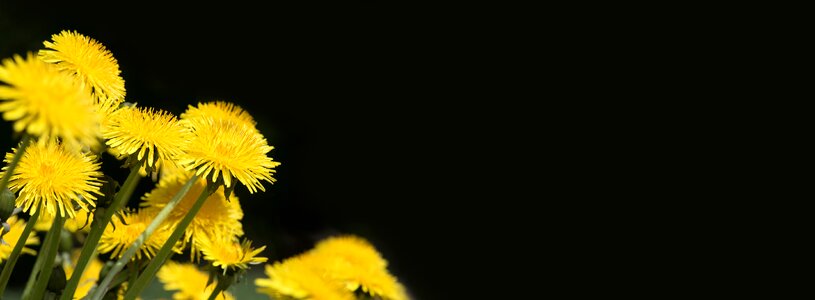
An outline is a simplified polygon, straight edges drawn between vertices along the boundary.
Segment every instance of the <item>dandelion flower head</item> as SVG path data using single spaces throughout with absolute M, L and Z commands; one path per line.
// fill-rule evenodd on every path
M 5 120 L 14 121 L 14 131 L 25 132 L 34 136 L 39 136 L 40 141 L 48 141 L 58 138 L 72 148 L 80 149 L 84 146 L 97 146 L 100 133 L 100 116 L 89 93 L 77 79 L 70 75 L 59 71 L 53 66 L 38 59 L 29 53 L 26 58 L 16 55 L 10 59 L 4 59 L 0 65 L 0 81 L 7 85 L 0 85 L 0 110 Z
M 100 111 L 106 115 L 115 110 L 123 102 L 125 95 L 124 79 L 120 76 L 121 72 L 117 61 L 104 45 L 93 39 L 73 31 L 64 30 L 58 34 L 54 34 L 51 41 L 45 41 L 44 45 L 47 49 L 40 50 L 38 54 L 43 61 L 55 64 L 57 68 L 75 75 L 85 82 L 87 86 L 91 87 Z
M 204 120 L 190 123 L 193 135 L 181 164 L 189 171 L 205 178 L 211 178 L 212 182 L 223 182 L 227 189 L 233 188 L 233 177 L 246 186 L 251 194 L 258 190 L 266 191 L 260 181 L 274 182 L 272 175 L 279 164 L 266 155 L 274 148 L 268 145 L 266 139 L 253 128 L 248 125 L 227 120 L 209 118 Z
M 78 205 L 82 210 L 89 211 L 88 206 L 95 206 L 96 194 L 98 194 L 102 183 L 100 179 L 103 175 L 100 169 L 100 164 L 94 155 L 70 150 L 55 142 L 35 143 L 28 146 L 13 173 L 9 182 L 9 188 L 14 192 L 19 192 L 16 204 L 29 214 L 33 214 L 39 210 L 44 214 L 54 216 L 58 213 L 63 217 L 75 218 L 76 213 L 74 204 Z M 5 162 L 10 163 L 17 149 L 13 153 L 6 153 Z M 1 173 L 6 173 L 8 166 L 4 166 Z
M 202 252 L 204 259 L 210 262 L 215 267 L 220 267 L 225 275 L 228 270 L 234 271 L 241 269 L 248 269 L 250 264 L 259 264 L 267 261 L 267 258 L 258 256 L 265 248 L 265 246 L 254 249 L 251 246 L 251 241 L 245 240 L 240 243 L 230 236 L 216 235 L 210 237 L 197 239 L 197 247 Z
M 232 103 L 221 101 L 215 101 L 213 102 L 200 103 L 196 106 L 189 105 L 188 108 L 180 117 L 187 122 L 206 122 L 206 120 L 210 118 L 216 120 L 223 120 L 246 125 L 255 129 L 256 123 L 251 115 L 239 106 Z
M 348 290 L 353 292 L 359 290 L 375 297 L 380 297 L 393 300 L 402 300 L 407 298 L 404 288 L 386 269 L 387 263 L 376 250 L 373 246 L 363 239 L 355 236 L 342 236 L 329 238 L 321 242 L 311 251 L 307 255 L 308 259 L 312 259 L 314 264 L 320 266 L 326 275 L 333 280 L 343 283 Z
M 311 261 L 301 256 L 296 256 L 274 264 L 275 265 L 265 265 L 265 270 L 266 278 L 259 278 L 255 280 L 255 284 L 259 287 L 258 292 L 263 293 L 275 299 L 286 299 L 290 298 L 299 299 L 326 300 L 350 300 L 354 299 L 352 293 L 346 290 L 338 283 L 329 280 L 322 275 L 319 266 L 314 265 Z
M 170 113 L 150 108 L 124 107 L 113 113 L 105 124 L 102 134 L 107 141 L 107 145 L 112 148 L 119 158 L 133 156 L 144 166 L 152 170 L 158 169 L 160 165 L 175 164 L 175 160 L 179 158 L 190 136 L 188 128 L 181 125 L 178 119 Z

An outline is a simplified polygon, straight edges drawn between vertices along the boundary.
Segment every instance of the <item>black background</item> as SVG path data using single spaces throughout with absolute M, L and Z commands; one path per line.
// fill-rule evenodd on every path
M 126 85 L 128 101 L 180 114 L 191 103 L 221 99 L 239 104 L 254 116 L 261 131 L 275 148 L 270 155 L 283 164 L 277 168 L 277 183 L 267 187 L 268 192 L 251 195 L 243 188 L 236 189 L 245 211 L 246 236 L 270 247 L 265 254 L 275 261 L 309 249 L 316 240 L 335 233 L 354 233 L 369 239 L 390 262 L 390 269 L 405 284 L 416 299 L 445 299 L 480 288 L 477 282 L 460 282 L 463 275 L 478 275 L 479 265 L 495 263 L 484 246 L 502 239 L 479 225 L 497 221 L 493 218 L 463 221 L 477 209 L 489 209 L 502 199 L 483 200 L 491 177 L 506 174 L 485 174 L 481 167 L 497 163 L 480 154 L 498 135 L 490 125 L 473 125 L 468 119 L 491 125 L 500 116 L 496 112 L 480 120 L 473 108 L 480 100 L 464 97 L 484 88 L 461 79 L 478 70 L 480 57 L 471 54 L 478 47 L 452 47 L 468 30 L 467 23 L 444 22 L 433 6 L 349 2 L 325 4 L 311 2 L 255 4 L 227 1 L 212 6 L 199 2 L 189 6 L 141 2 L 125 5 L 107 1 L 49 3 L 1 0 L 0 5 L 0 58 L 41 49 L 44 40 L 64 29 L 76 30 L 103 43 L 117 57 Z M 127 173 L 108 157 L 104 169 L 122 181 Z M 137 194 L 150 190 L 152 183 L 142 179 Z M 2 149 L 9 149 L 13 141 L 3 138 Z M 2 131 L 11 133 L 10 125 L 4 121 Z

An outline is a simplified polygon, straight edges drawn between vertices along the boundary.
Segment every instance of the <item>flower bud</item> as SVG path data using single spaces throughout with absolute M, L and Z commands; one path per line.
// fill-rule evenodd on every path
M 14 211 L 16 196 L 7 188 L 0 192 L 0 220 L 4 221 L 8 219 L 12 215 Z
M 52 292 L 59 294 L 63 291 L 67 283 L 66 275 L 62 266 L 60 265 L 56 265 L 53 270 L 48 282 L 47 289 Z

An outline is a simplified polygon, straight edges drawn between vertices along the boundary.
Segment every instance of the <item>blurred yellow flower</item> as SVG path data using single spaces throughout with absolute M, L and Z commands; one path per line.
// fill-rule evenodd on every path
M 168 260 L 160 269 L 157 276 L 164 285 L 164 289 L 170 291 L 176 291 L 172 297 L 176 300 L 203 300 L 207 299 L 217 285 L 215 279 L 212 284 L 207 285 L 209 275 L 199 270 L 195 265 L 187 263 L 183 264 Z M 235 298 L 228 292 L 224 292 L 215 299 L 233 300 Z
M 42 142 L 60 138 L 65 145 L 78 150 L 86 146 L 93 147 L 98 145 L 100 115 L 95 108 L 93 100 L 90 94 L 77 79 L 38 59 L 30 53 L 24 60 L 19 54 L 10 59 L 4 59 L 0 65 L 0 81 L 7 85 L 0 85 L 0 110 L 5 120 L 14 121 L 14 131 L 23 132 L 39 137 Z
M 340 283 L 332 281 L 322 276 L 319 266 L 314 265 L 308 260 L 301 256 L 297 256 L 285 260 L 271 265 L 265 265 L 265 273 L 268 278 L 259 278 L 255 280 L 255 284 L 259 287 L 258 292 L 265 294 L 274 299 L 286 299 L 290 298 L 299 299 L 322 300 L 350 300 L 355 299 L 350 291 L 346 290 Z
M 266 266 L 267 279 L 257 279 L 255 284 L 262 288 L 259 291 L 274 297 L 285 296 L 300 299 L 317 299 L 315 295 L 317 287 L 323 292 L 334 291 L 325 287 L 335 286 L 342 290 L 344 294 L 351 295 L 355 293 L 362 292 L 376 299 L 405 300 L 409 299 L 403 286 L 386 269 L 387 263 L 369 242 L 356 236 L 340 236 L 326 239 L 322 241 L 310 251 L 271 266 Z
M 80 210 L 76 212 L 75 218 L 66 219 L 63 228 L 73 233 L 80 231 L 86 233 L 90 231 L 92 220 L 93 213 L 84 210 Z M 52 224 L 54 217 L 48 214 L 41 214 L 37 220 L 37 222 L 34 226 L 34 229 L 38 231 L 48 231 Z
M 120 75 L 120 70 L 117 61 L 104 45 L 93 39 L 73 31 L 63 31 L 58 34 L 52 35 L 52 41 L 45 41 L 44 46 L 51 50 L 41 49 L 38 54 L 43 61 L 55 64 L 59 69 L 75 75 L 92 88 L 92 92 L 97 102 L 99 111 L 105 114 L 109 114 L 123 102 L 125 95 L 124 81 Z
M 211 263 L 215 267 L 220 267 L 225 275 L 228 270 L 248 269 L 250 264 L 259 264 L 267 261 L 267 258 L 258 256 L 267 246 L 263 246 L 253 250 L 251 246 L 251 241 L 247 240 L 239 243 L 231 236 L 227 235 L 225 236 L 217 233 L 210 237 L 196 239 L 198 249 L 202 252 L 204 259 Z
M 4 262 L 8 258 L 12 251 L 12 250 L 19 240 L 25 226 L 26 222 L 17 218 L 17 216 L 11 216 L 5 221 L 8 223 L 10 231 L 2 235 L 2 241 L 0 241 L 0 263 Z M 39 240 L 36 234 L 30 234 L 26 240 L 24 245 L 39 245 Z M 21 253 L 36 255 L 37 251 L 23 246 Z
M 239 200 L 235 194 L 231 194 L 228 201 L 224 194 L 223 187 L 219 187 L 219 189 L 208 197 L 185 231 L 182 241 L 191 245 L 191 255 L 194 260 L 198 253 L 196 240 L 217 234 L 235 238 L 244 234 L 241 222 L 243 215 Z M 189 177 L 179 175 L 161 179 L 155 189 L 143 196 L 141 206 L 159 210 L 164 207 L 181 189 Z M 169 224 L 175 224 L 181 221 L 194 204 L 198 197 L 204 190 L 207 184 L 205 179 L 200 179 L 193 184 L 188 192 L 171 212 L 166 221 Z
M 232 103 L 221 101 L 200 103 L 196 106 L 189 105 L 187 110 L 180 117 L 187 122 L 206 122 L 207 119 L 219 120 L 223 120 L 246 125 L 255 129 L 256 123 L 251 115 L 239 106 Z
M 340 257 L 349 262 L 359 266 L 364 266 L 374 268 L 383 269 L 387 267 L 387 262 L 376 250 L 369 242 L 359 237 L 350 235 L 331 237 L 323 240 L 318 243 L 311 252 L 316 255 L 325 256 L 333 256 Z
M 99 178 L 103 176 L 95 156 L 66 149 L 63 145 L 53 142 L 29 144 L 18 165 L 14 170 L 9 183 L 9 188 L 14 192 L 20 192 L 15 204 L 29 214 L 33 214 L 39 210 L 43 210 L 41 217 L 48 215 L 52 217 L 59 213 L 63 217 L 75 218 L 76 213 L 74 205 L 79 205 L 82 210 L 89 211 L 88 206 L 95 206 L 96 195 L 103 184 Z M 5 162 L 9 163 L 17 150 L 15 148 L 13 153 L 6 153 Z M 0 175 L 4 174 L 8 166 L 4 166 Z
M 117 259 L 121 257 L 127 249 L 141 234 L 153 220 L 158 211 L 154 209 L 144 209 L 136 213 L 130 212 L 123 212 L 124 223 L 118 216 L 114 216 L 106 228 L 99 242 L 98 247 L 99 253 L 107 253 L 112 251 L 111 256 Z M 172 228 L 169 226 L 160 226 L 145 241 L 132 259 L 142 259 L 143 256 L 148 259 L 152 258 L 170 236 Z M 173 250 L 180 252 L 179 246 Z
M 227 188 L 233 187 L 233 176 L 249 189 L 250 193 L 254 193 L 258 189 L 266 191 L 260 181 L 264 180 L 270 183 L 275 181 L 271 174 L 275 172 L 274 168 L 280 164 L 266 155 L 274 148 L 267 144 L 266 139 L 253 128 L 245 124 L 224 120 L 209 119 L 189 123 L 194 134 L 184 157 L 180 162 L 189 171 L 193 171 L 206 179 L 211 172 L 212 183 L 222 180 Z
M 386 269 L 387 263 L 370 243 L 363 239 L 355 236 L 340 236 L 326 239 L 317 244 L 313 250 L 307 254 L 310 259 L 323 270 L 325 275 L 335 281 L 341 282 L 350 291 L 356 291 L 360 289 L 371 296 L 394 300 L 403 300 L 408 298 L 402 285 Z
M 94 258 L 89 263 L 84 270 L 79 280 L 79 284 L 75 292 L 73 299 L 80 299 L 86 296 L 90 290 L 90 289 L 94 287 L 99 279 L 99 273 L 105 265 L 98 259 Z M 81 250 L 77 249 L 72 252 L 71 259 L 71 264 L 67 266 L 65 270 L 67 279 L 71 277 L 74 271 L 75 265 L 79 258 Z
M 103 128 L 103 136 L 107 140 L 106 144 L 112 148 L 118 155 L 120 159 L 127 156 L 136 155 L 136 159 L 144 166 L 151 170 L 156 170 L 161 166 L 169 164 L 175 164 L 175 160 L 178 159 L 190 137 L 189 127 L 182 126 L 176 117 L 165 111 L 148 108 L 124 107 L 113 113 Z

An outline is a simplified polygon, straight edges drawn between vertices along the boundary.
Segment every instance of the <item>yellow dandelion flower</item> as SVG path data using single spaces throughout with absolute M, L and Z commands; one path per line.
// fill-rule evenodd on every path
M 189 241 L 192 248 L 191 255 L 194 259 L 198 253 L 196 240 L 203 238 L 216 234 L 224 235 L 232 237 L 243 235 L 243 228 L 240 221 L 244 216 L 237 196 L 231 194 L 227 200 L 222 186 L 216 191 L 207 198 L 199 211 L 186 229 L 182 240 L 186 245 Z M 159 210 L 164 207 L 181 189 L 189 177 L 185 176 L 174 176 L 160 180 L 156 188 L 143 196 L 141 206 Z M 200 179 L 193 184 L 188 192 L 171 212 L 166 221 L 172 225 L 181 221 L 194 204 L 198 197 L 204 190 L 206 186 L 206 180 Z
M 89 262 L 79 279 L 79 283 L 72 299 L 81 299 L 87 295 L 90 289 L 94 287 L 99 279 L 100 272 L 104 266 L 104 263 L 98 259 L 94 259 Z M 71 277 L 74 271 L 75 265 L 78 261 L 80 255 L 80 251 L 78 249 L 72 252 L 71 259 L 72 264 L 65 269 L 67 279 Z
M 65 220 L 63 228 L 73 233 L 80 232 L 89 233 L 91 225 L 93 213 L 82 210 L 76 212 L 76 217 Z M 48 231 L 52 224 L 54 217 L 48 214 L 42 214 L 38 219 L 36 224 L 34 225 L 34 229 L 38 231 Z
M 408 298 L 402 285 L 386 270 L 387 262 L 380 255 L 373 246 L 363 239 L 355 236 L 341 236 L 327 239 L 319 243 L 309 254 L 309 258 L 317 265 L 321 266 L 324 274 L 333 280 L 343 283 L 350 292 L 360 290 L 372 296 L 395 300 L 403 300 Z
M 2 235 L 2 239 L 0 242 L 0 263 L 4 262 L 8 258 L 23 232 L 26 222 L 17 218 L 17 216 L 11 216 L 6 220 L 9 226 L 10 231 Z M 36 234 L 30 234 L 26 240 L 24 245 L 39 245 L 39 240 Z M 37 251 L 23 246 L 22 253 L 33 255 L 36 255 Z
M 200 103 L 196 106 L 189 105 L 187 110 L 181 116 L 182 119 L 188 122 L 203 122 L 210 118 L 217 120 L 224 120 L 244 124 L 255 129 L 256 123 L 251 115 L 239 106 L 232 103 L 221 101 L 216 101 L 214 102 Z
M 112 252 L 111 256 L 117 259 L 121 257 L 127 249 L 141 234 L 153 220 L 158 211 L 154 209 L 143 209 L 137 213 L 129 212 L 123 212 L 124 223 L 119 217 L 114 216 L 106 228 L 99 242 L 98 247 L 99 253 L 105 253 Z M 172 228 L 169 226 L 162 226 L 155 230 L 152 234 L 143 244 L 133 259 L 141 259 L 143 256 L 148 259 L 152 258 L 170 236 Z M 175 247 L 176 252 L 180 252 L 180 248 Z
M 125 95 L 124 81 L 120 74 L 119 66 L 117 61 L 104 45 L 93 39 L 76 32 L 63 31 L 58 34 L 52 35 L 52 41 L 45 41 L 44 46 L 51 50 L 40 50 L 38 54 L 43 61 L 55 64 L 59 70 L 63 70 L 75 75 L 85 82 L 87 86 L 91 87 L 100 111 L 108 115 L 123 102 Z
M 120 158 L 135 155 L 137 160 L 150 169 L 158 169 L 160 165 L 174 164 L 176 159 L 182 154 L 183 149 L 190 137 L 189 128 L 182 126 L 177 118 L 168 112 L 146 108 L 126 107 L 118 110 L 112 114 L 109 120 L 103 128 L 103 137 L 109 141 L 105 142 L 118 153 Z
M 103 183 L 99 178 L 103 176 L 95 156 L 66 149 L 63 145 L 52 142 L 46 143 L 36 143 L 28 146 L 13 173 L 9 183 L 9 188 L 14 192 L 20 192 L 15 204 L 29 214 L 33 214 L 39 210 L 43 210 L 41 217 L 46 215 L 55 216 L 57 212 L 63 217 L 75 218 L 76 212 L 74 204 L 79 205 L 82 210 L 89 211 L 88 206 L 95 207 L 96 194 L 100 194 L 99 190 Z M 13 153 L 6 153 L 5 162 L 9 163 L 13 159 L 15 148 Z M 5 173 L 8 166 L 4 166 L 0 174 Z
M 29 53 L 26 59 L 16 54 L 12 59 L 5 59 L 0 66 L 0 81 L 7 85 L 0 85 L 0 110 L 5 120 L 14 121 L 14 130 L 41 137 L 41 142 L 58 138 L 71 147 L 79 149 L 83 145 L 96 147 L 100 133 L 100 116 L 96 110 L 91 96 L 81 83 L 68 74 L 58 71 L 55 67 L 40 60 Z
M 266 191 L 260 181 L 264 180 L 270 183 L 275 181 L 272 175 L 279 164 L 266 155 L 273 149 L 262 135 L 247 125 L 224 120 L 217 120 L 210 118 L 202 121 L 191 123 L 193 135 L 186 152 L 185 158 L 180 160 L 181 164 L 185 166 L 188 171 L 192 171 L 205 178 L 211 174 L 212 182 L 218 182 L 222 180 L 227 188 L 234 188 L 232 181 L 234 177 L 249 189 L 250 193 L 254 193 L 258 189 Z
M 167 261 L 161 268 L 157 274 L 157 276 L 164 285 L 164 289 L 170 291 L 176 291 L 173 295 L 173 299 L 178 300 L 202 300 L 207 299 L 217 285 L 216 281 L 209 285 L 207 283 L 209 278 L 208 274 L 199 270 L 195 265 L 187 263 L 183 264 L 172 261 Z M 223 292 L 217 299 L 225 299 L 232 300 L 235 298 L 228 292 Z
M 265 266 L 265 273 L 268 278 L 259 278 L 255 280 L 255 284 L 259 287 L 258 292 L 263 293 L 274 299 L 286 299 L 290 298 L 299 299 L 324 300 L 350 300 L 355 299 L 352 293 L 336 282 L 324 278 L 319 270 L 318 266 L 314 265 L 308 260 L 301 256 L 297 256 L 285 260 L 285 261 Z
M 311 252 L 319 254 L 328 254 L 340 257 L 356 265 L 368 266 L 376 268 L 387 268 L 387 262 L 368 241 L 359 237 L 350 235 L 331 237 L 323 240 L 318 243 Z
M 227 270 L 248 269 L 250 264 L 259 264 L 267 261 L 267 258 L 257 256 L 267 247 L 263 246 L 253 250 L 251 246 L 251 241 L 247 240 L 239 243 L 230 235 L 224 235 L 216 234 L 210 237 L 196 239 L 197 247 L 202 252 L 204 259 L 210 262 L 215 267 L 220 267 L 225 275 Z

